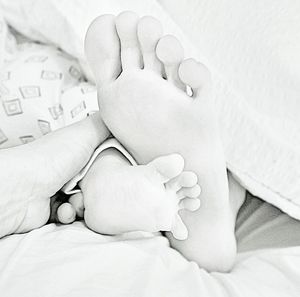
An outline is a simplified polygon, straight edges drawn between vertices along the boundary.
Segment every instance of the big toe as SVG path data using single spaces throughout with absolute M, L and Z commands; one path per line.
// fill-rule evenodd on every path
M 90 26 L 86 34 L 85 41 L 85 54 L 89 64 L 94 74 L 96 82 L 99 86 L 112 81 L 117 78 L 121 70 L 120 51 L 120 44 L 116 29 L 115 22 L 115 16 L 111 15 L 102 15 L 94 20 Z
M 184 166 L 184 160 L 182 156 L 178 154 L 170 154 L 170 155 L 159 157 L 155 159 L 151 162 L 149 164 L 150 166 L 154 166 L 156 171 L 158 172 L 162 179 L 162 182 L 167 182 L 172 179 L 179 175 L 183 170 Z

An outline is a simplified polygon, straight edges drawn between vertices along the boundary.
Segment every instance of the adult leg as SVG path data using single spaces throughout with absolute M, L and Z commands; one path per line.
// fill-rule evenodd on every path
M 62 186 L 82 169 L 88 161 L 96 147 L 108 137 L 109 133 L 106 127 L 102 121 L 99 112 L 82 121 L 70 126 L 60 129 L 26 145 L 0 150 L 0 237 L 10 234 L 26 232 L 44 225 L 48 220 L 50 212 L 50 197 L 54 195 Z

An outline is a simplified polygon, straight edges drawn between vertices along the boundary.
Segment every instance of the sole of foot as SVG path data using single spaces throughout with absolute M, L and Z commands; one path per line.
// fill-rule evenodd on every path
M 189 238 L 184 241 L 179 241 L 168 235 L 172 246 L 184 255 L 187 259 L 195 261 L 202 267 L 210 271 L 229 271 L 234 263 L 236 251 L 236 243 L 234 234 L 235 218 L 229 199 L 226 165 L 216 117 L 212 93 L 210 74 L 206 67 L 193 59 L 184 59 L 183 47 L 173 35 L 163 35 L 161 23 L 153 17 L 148 16 L 140 18 L 133 12 L 124 12 L 117 16 L 104 15 L 97 18 L 90 26 L 86 36 L 85 49 L 87 59 L 94 74 L 98 89 L 99 106 L 104 121 L 110 130 L 133 155 L 140 164 L 145 164 L 159 156 L 178 152 L 185 158 L 186 169 L 196 172 L 202 190 L 201 199 L 201 209 L 192 213 L 181 211 L 181 216 L 189 231 Z
M 181 209 L 192 211 L 198 210 L 200 204 L 200 200 L 196 198 L 200 195 L 200 188 L 197 184 L 197 176 L 192 172 L 183 171 L 184 165 L 184 160 L 180 155 L 176 154 L 159 157 L 145 165 L 132 166 L 122 158 L 117 155 L 107 155 L 102 157 L 98 157 L 84 178 L 80 183 L 85 208 L 84 217 L 87 226 L 94 231 L 99 233 L 112 235 L 135 231 L 145 231 L 150 232 L 167 231 L 171 231 L 175 238 L 184 239 L 187 237 L 187 230 L 177 212 Z

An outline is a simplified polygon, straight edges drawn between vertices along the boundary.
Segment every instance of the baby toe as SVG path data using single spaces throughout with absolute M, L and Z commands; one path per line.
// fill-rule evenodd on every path
M 201 191 L 201 189 L 199 185 L 197 183 L 195 186 L 187 188 L 188 187 L 185 187 L 181 189 L 177 192 L 177 195 L 178 199 L 182 199 L 187 197 L 188 198 L 196 198 L 200 195 Z
M 61 204 L 57 210 L 57 218 L 60 223 L 65 224 L 69 224 L 75 221 L 76 216 L 76 212 L 74 208 L 69 202 Z
M 187 228 L 183 222 L 181 218 L 178 214 L 176 214 L 173 225 L 170 231 L 173 235 L 175 239 L 179 240 L 183 240 L 187 239 L 188 235 L 188 231 Z
M 84 210 L 84 202 L 82 193 L 81 192 L 73 195 L 69 198 L 69 203 L 72 205 L 75 210 L 76 214 L 78 217 L 83 218 Z
M 155 159 L 149 163 L 148 162 L 148 166 L 154 167 L 156 171 L 160 176 L 163 183 L 166 183 L 177 176 L 181 173 L 184 167 L 184 160 L 182 156 L 178 154 L 169 154 L 171 155 L 162 156 Z
M 190 211 L 195 211 L 199 209 L 201 204 L 201 203 L 200 199 L 194 198 L 185 198 L 181 200 L 179 205 L 180 209 L 184 209 Z
M 196 174 L 194 172 L 188 171 L 184 171 L 177 177 L 173 179 L 166 184 L 166 188 L 172 190 L 176 192 L 180 190 L 181 188 L 186 187 L 192 187 L 197 184 L 198 179 Z

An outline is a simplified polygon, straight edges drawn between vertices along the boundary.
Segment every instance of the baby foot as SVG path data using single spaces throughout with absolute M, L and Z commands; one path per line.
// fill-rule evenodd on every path
M 195 174 L 191 172 L 183 172 L 184 162 L 181 156 L 177 154 L 174 154 L 157 158 L 146 165 L 132 166 L 125 161 L 119 162 L 119 160 L 111 159 L 107 162 L 101 157 L 95 161 L 80 184 L 84 201 L 85 210 L 84 215 L 85 222 L 89 228 L 96 232 L 104 234 L 118 234 L 126 232 L 137 231 L 157 232 L 158 231 L 171 231 L 176 239 L 185 239 L 187 236 L 187 230 L 178 213 L 178 210 L 183 209 L 194 211 L 200 207 L 200 200 L 196 199 L 200 193 L 200 188 L 197 184 L 197 178 Z
M 87 33 L 85 44 L 86 55 L 94 74 L 98 88 L 99 106 L 104 121 L 110 130 L 133 155 L 140 164 L 144 164 L 158 156 L 176 152 L 184 157 L 187 168 L 194 171 L 201 183 L 202 193 L 201 197 L 202 207 L 196 212 L 189 214 L 184 210 L 180 213 L 189 231 L 189 238 L 184 241 L 179 241 L 170 236 L 171 245 L 189 259 L 197 262 L 200 266 L 210 270 L 227 271 L 232 267 L 236 252 L 236 244 L 234 234 L 235 217 L 229 202 L 226 166 L 212 98 L 210 74 L 206 67 L 193 59 L 183 60 L 183 48 L 177 39 L 170 35 L 163 36 L 160 22 L 150 16 L 139 19 L 133 12 L 123 12 L 119 16 L 105 15 L 97 18 L 91 25 Z

